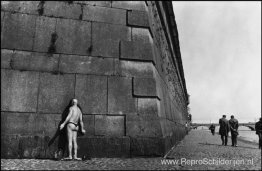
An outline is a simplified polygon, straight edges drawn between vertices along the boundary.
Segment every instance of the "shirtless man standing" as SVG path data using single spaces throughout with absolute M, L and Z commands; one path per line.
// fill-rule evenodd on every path
M 62 130 L 66 125 L 67 127 L 68 145 L 69 155 L 70 156 L 64 159 L 72 159 L 72 147 L 74 147 L 74 159 L 77 160 L 81 160 L 81 158 L 77 158 L 77 132 L 79 129 L 78 121 L 80 120 L 80 124 L 82 129 L 82 133 L 85 133 L 85 131 L 83 127 L 82 114 L 82 113 L 78 106 L 77 105 L 77 99 L 73 99 L 73 106 L 69 108 L 69 113 L 66 119 L 60 126 L 60 130 Z

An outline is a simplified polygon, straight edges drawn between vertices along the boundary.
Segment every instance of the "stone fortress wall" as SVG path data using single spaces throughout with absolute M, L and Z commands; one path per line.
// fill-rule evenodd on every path
M 41 158 L 52 157 L 55 150 L 57 141 L 48 149 L 47 144 L 56 131 L 61 118 L 61 114 L 71 98 L 77 98 L 83 109 L 83 115 L 84 125 L 87 132 L 83 137 L 78 138 L 80 148 L 79 155 L 88 154 L 93 157 L 97 157 L 162 156 L 175 144 L 185 136 L 185 123 L 188 118 L 187 106 L 188 98 L 180 53 L 178 35 L 171 2 L 151 1 L 21 1 L 14 2 L 8 1 L 1 1 L 1 158 Z

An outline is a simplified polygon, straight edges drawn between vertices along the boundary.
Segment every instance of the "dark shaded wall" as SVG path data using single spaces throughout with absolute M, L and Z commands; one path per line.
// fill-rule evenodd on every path
M 61 118 L 61 114 L 71 98 L 76 97 L 82 106 L 84 125 L 87 132 L 85 136 L 77 138 L 80 146 L 79 155 L 86 154 L 98 157 L 153 155 L 163 156 L 172 146 L 184 137 L 185 133 L 184 125 L 187 120 L 187 111 L 188 99 L 179 48 L 178 36 L 174 19 L 171 2 L 139 1 L 41 1 L 1 1 L 1 158 L 40 158 L 53 157 L 57 141 L 49 149 L 46 144 L 54 134 Z

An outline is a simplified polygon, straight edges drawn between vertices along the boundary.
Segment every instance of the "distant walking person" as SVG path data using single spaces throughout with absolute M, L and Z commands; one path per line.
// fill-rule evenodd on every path
M 259 139 L 259 149 L 261 149 L 262 143 L 262 118 L 259 118 L 261 119 L 257 122 L 256 122 L 255 126 L 256 134 L 258 135 Z
M 232 146 L 233 146 L 237 147 L 237 143 L 238 129 L 238 125 L 239 127 L 238 122 L 238 120 L 234 118 L 234 115 L 231 115 L 231 119 L 229 121 L 231 134 Z
M 214 124 L 210 124 L 212 125 L 208 128 L 211 130 L 212 135 L 216 134 L 215 133 L 215 125 Z
M 228 135 L 229 129 L 230 129 L 228 120 L 226 119 L 226 115 L 222 115 L 224 116 L 220 119 L 219 120 L 220 127 L 219 132 L 220 136 L 221 134 L 222 145 L 225 145 L 226 147 L 228 139 Z
M 186 134 L 188 134 L 188 122 L 185 123 Z

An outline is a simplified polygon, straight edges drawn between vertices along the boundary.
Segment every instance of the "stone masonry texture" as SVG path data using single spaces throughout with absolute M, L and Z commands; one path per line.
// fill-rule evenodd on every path
M 78 137 L 79 147 L 78 152 L 80 156 L 85 155 L 95 157 L 164 156 L 172 146 L 182 140 L 186 133 L 184 125 L 188 118 L 187 106 L 189 103 L 180 52 L 178 35 L 171 1 L 1 1 L 1 158 L 54 158 L 54 154 L 57 149 L 58 137 L 49 148 L 48 143 L 58 128 L 62 113 L 71 98 L 77 98 L 82 108 L 84 125 L 86 132 L 85 136 Z

